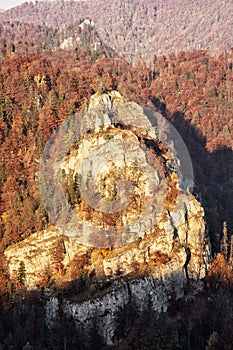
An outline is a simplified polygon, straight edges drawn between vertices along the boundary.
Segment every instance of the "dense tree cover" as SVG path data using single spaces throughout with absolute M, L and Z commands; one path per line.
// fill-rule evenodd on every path
M 134 67 L 130 66 L 121 58 L 114 59 L 103 56 L 93 58 L 93 50 L 79 49 L 78 53 L 75 49 L 64 53 L 58 53 L 52 57 L 40 55 L 21 56 L 14 53 L 5 58 L 0 70 L 0 88 L 1 170 L 0 174 L 1 194 L 0 208 L 1 212 L 1 242 L 5 247 L 26 237 L 32 232 L 43 228 L 48 221 L 40 199 L 37 174 L 40 157 L 45 144 L 55 127 L 70 114 L 84 107 L 92 94 L 98 91 L 118 90 L 126 97 L 161 110 L 168 119 L 173 122 L 184 139 L 189 149 L 193 163 L 196 183 L 195 191 L 201 199 L 206 210 L 207 222 L 215 251 L 219 250 L 219 244 L 222 232 L 222 222 L 227 220 L 229 236 L 232 232 L 233 217 L 232 212 L 233 185 L 232 178 L 232 71 L 231 56 L 222 55 L 217 59 L 202 51 L 172 55 L 167 58 L 163 56 L 156 58 L 153 67 L 149 68 L 143 63 Z
M 232 44 L 232 0 L 197 0 L 193 1 L 187 0 L 117 0 L 107 1 L 103 0 L 73 1 L 62 1 L 39 1 L 26 3 L 0 14 L 0 19 L 7 21 L 17 20 L 26 23 L 32 23 L 57 28 L 65 24 L 69 24 L 80 18 L 91 18 L 96 23 L 96 27 L 103 42 L 110 44 L 112 48 L 121 54 L 125 54 L 128 60 L 138 59 L 142 58 L 146 60 L 152 58 L 154 54 L 167 54 L 173 51 L 177 52 L 182 50 L 205 49 L 209 48 L 213 52 L 220 53 L 230 48 Z
M 45 53 L 51 56 L 60 54 L 61 55 L 67 53 L 66 51 L 72 49 L 78 52 L 80 49 L 89 51 L 89 55 L 91 52 L 94 60 L 103 53 L 112 56 L 114 52 L 108 45 L 104 45 L 95 29 L 94 25 L 91 21 L 86 19 L 86 23 L 82 18 L 69 25 L 54 29 L 46 26 L 29 24 L 16 21 L 10 22 L 8 21 L 0 23 L 0 48 L 1 58 L 5 57 L 13 53 L 24 55 Z
M 232 103 L 233 94 L 232 85 L 232 53 L 228 55 L 222 54 L 216 59 L 212 57 L 205 51 L 195 51 L 191 53 L 180 52 L 176 55 L 172 54 L 167 57 L 155 58 L 155 67 L 159 67 L 158 74 L 150 86 L 151 98 L 155 97 L 155 105 L 160 107 L 180 132 L 189 150 L 193 162 L 196 184 L 195 192 L 200 193 L 200 197 L 206 211 L 207 220 L 215 250 L 219 248 L 218 245 L 222 222 L 226 219 L 229 224 L 230 233 L 232 233 L 233 216 L 232 207 L 232 151 L 233 147 L 232 138 L 233 134 Z

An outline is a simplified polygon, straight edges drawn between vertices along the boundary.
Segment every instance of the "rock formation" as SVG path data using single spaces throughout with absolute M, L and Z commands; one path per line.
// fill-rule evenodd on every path
M 56 144 L 61 144 L 61 134 L 57 133 L 58 140 L 47 147 L 42 168 L 42 195 L 48 211 L 56 225 L 42 232 L 35 233 L 23 241 L 7 248 L 5 252 L 11 278 L 17 278 L 20 261 L 24 262 L 26 273 L 25 286 L 30 290 L 42 285 L 71 286 L 72 293 L 83 294 L 79 301 L 72 301 L 67 298 L 58 303 L 58 296 L 51 292 L 47 295 L 46 313 L 48 326 L 52 326 L 60 307 L 70 317 L 74 319 L 77 327 L 88 334 L 93 318 L 97 319 L 98 331 L 107 344 L 116 344 L 116 315 L 126 307 L 134 307 L 140 311 L 144 311 L 149 307 L 158 313 L 166 309 L 172 294 L 177 298 L 183 295 L 184 285 L 187 280 L 198 281 L 205 276 L 208 267 L 209 249 L 205 236 L 204 210 L 188 189 L 193 185 L 192 176 L 186 150 L 174 132 L 158 113 L 151 112 L 133 102 L 125 101 L 117 91 L 106 94 L 98 94 L 91 98 L 89 108 L 77 122 L 72 119 L 70 123 L 73 131 L 78 127 L 80 132 L 72 136 L 72 147 L 65 137 L 69 153 L 62 145 L 59 149 Z M 52 178 L 56 182 L 50 196 L 47 195 Z M 67 125 L 59 130 L 69 134 Z M 85 282 L 85 288 L 80 290 L 80 280 Z M 171 135 L 176 136 L 176 140 L 171 140 Z M 61 205 L 57 211 L 57 201 Z

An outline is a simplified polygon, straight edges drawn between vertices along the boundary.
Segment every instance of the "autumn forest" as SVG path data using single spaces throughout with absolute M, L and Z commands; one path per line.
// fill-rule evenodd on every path
M 232 306 L 233 230 L 233 82 L 233 48 L 216 53 L 209 49 L 175 50 L 165 55 L 154 52 L 150 60 L 136 59 L 132 62 L 127 56 L 112 49 L 110 41 L 103 42 L 91 21 L 78 20 L 59 29 L 55 26 L 1 20 L 0 26 L 0 209 L 0 295 L 1 309 L 0 332 L 0 349 L 22 349 L 30 326 L 30 317 L 17 311 L 24 291 L 22 280 L 10 281 L 4 257 L 4 249 L 27 238 L 33 233 L 45 229 L 51 224 L 41 200 L 38 177 L 39 165 L 45 144 L 55 129 L 67 117 L 86 108 L 89 98 L 97 92 L 119 91 L 125 98 L 161 112 L 176 128 L 182 137 L 190 153 L 194 170 L 195 184 L 193 192 L 204 208 L 206 225 L 212 248 L 212 265 L 204 283 L 205 289 L 190 300 L 174 301 L 168 312 L 156 319 L 154 315 L 141 315 L 119 347 L 106 347 L 96 340 L 89 349 L 226 349 L 230 350 L 233 342 Z M 62 317 L 50 336 L 50 343 L 45 342 L 45 327 L 39 332 L 43 300 L 38 295 L 28 293 L 26 306 L 27 312 L 32 299 L 36 307 L 38 319 L 34 323 L 37 349 L 81 349 L 72 337 L 72 324 L 67 335 L 70 346 L 59 347 L 59 340 L 66 320 Z M 185 340 L 187 323 L 191 334 L 191 342 L 187 348 Z M 156 333 L 151 326 L 149 319 L 153 319 Z M 65 41 L 69 36 L 70 44 Z M 80 41 L 74 41 L 77 35 Z

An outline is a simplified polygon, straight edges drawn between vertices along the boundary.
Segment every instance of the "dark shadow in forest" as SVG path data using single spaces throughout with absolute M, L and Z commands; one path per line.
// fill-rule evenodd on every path
M 95 301 L 100 302 L 104 295 L 114 293 L 120 286 L 122 280 L 119 276 L 118 287 L 113 283 L 110 291 L 108 284 L 106 290 L 102 290 L 103 294 L 90 295 L 90 284 L 93 280 L 84 285 L 77 279 L 66 284 L 60 289 L 54 286 L 36 291 L 29 291 L 23 290 L 17 293 L 7 310 L 0 309 L 0 350 L 21 350 L 27 341 L 33 346 L 33 350 L 116 350 L 151 349 L 156 344 L 158 349 L 177 350 L 183 350 L 206 349 L 207 340 L 215 335 L 220 338 L 216 340 L 216 350 L 228 349 L 233 340 L 232 323 L 232 311 L 233 299 L 232 286 L 213 277 L 208 282 L 202 292 L 196 293 L 195 284 L 190 283 L 184 286 L 184 298 L 177 300 L 175 291 L 180 275 L 173 273 L 172 278 L 174 285 L 170 296 L 168 311 L 160 314 L 152 308 L 148 298 L 154 297 L 153 293 L 145 294 L 145 299 L 138 304 L 130 290 L 129 284 L 125 284 L 130 297 L 119 300 L 119 307 L 111 308 L 108 297 L 105 309 L 99 308 L 93 313 L 93 306 Z M 78 313 L 74 312 L 67 314 L 64 310 L 68 303 L 75 306 L 83 301 L 75 301 L 82 295 L 84 301 L 88 301 L 87 306 L 90 310 L 85 314 L 89 317 L 82 319 Z M 107 332 L 111 322 L 114 322 L 114 346 L 106 345 L 102 335 Z M 171 282 L 170 275 L 162 281 L 154 279 L 154 283 L 163 288 Z M 51 313 L 53 321 L 48 328 L 48 312 Z M 113 298 L 116 302 L 119 298 Z
M 183 113 L 178 111 L 172 114 L 167 110 L 165 104 L 161 103 L 156 97 L 153 102 L 156 108 L 161 110 L 162 114 L 172 123 L 182 137 L 187 147 L 190 154 L 193 166 L 195 185 L 193 193 L 202 204 L 205 210 L 207 226 L 211 240 L 213 251 L 215 254 L 220 248 L 220 242 L 222 235 L 222 226 L 224 221 L 227 221 L 229 238 L 233 232 L 233 153 L 231 149 L 222 147 L 211 153 L 206 150 L 206 140 L 195 127 L 185 120 Z

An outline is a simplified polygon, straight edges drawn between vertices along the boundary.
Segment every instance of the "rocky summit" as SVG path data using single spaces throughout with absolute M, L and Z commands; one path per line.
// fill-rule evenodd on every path
M 51 160 L 41 167 L 43 185 L 41 189 L 45 205 L 49 207 L 48 214 L 53 216 L 55 224 L 40 232 L 36 232 L 26 239 L 7 248 L 5 252 L 11 278 L 15 279 L 23 263 L 25 270 L 25 285 L 28 290 L 34 290 L 42 286 L 47 286 L 46 318 L 48 327 L 52 326 L 58 312 L 62 309 L 66 316 L 74 320 L 77 327 L 86 334 L 85 340 L 88 344 L 88 335 L 94 315 L 100 336 L 110 345 L 116 343 L 116 325 L 114 318 L 121 309 L 133 305 L 137 310 L 145 311 L 149 305 L 154 311 L 159 313 L 167 309 L 171 297 L 180 298 L 184 293 L 184 287 L 187 281 L 199 281 L 206 275 L 210 256 L 208 240 L 205 233 L 204 209 L 190 191 L 192 185 L 191 168 L 187 169 L 188 165 L 186 149 L 176 148 L 176 143 L 172 138 L 175 132 L 157 112 L 150 111 L 133 102 L 125 100 L 116 90 L 110 93 L 97 94 L 91 97 L 88 109 L 81 115 L 73 116 L 70 124 L 73 134 L 67 129 L 67 125 L 61 127 L 57 134 L 58 141 L 50 142 L 43 157 Z M 70 133 L 73 144 L 67 153 L 65 146 L 56 147 L 59 141 L 69 138 Z M 70 290 L 60 303 L 53 287 Z M 49 191 L 50 180 L 55 180 L 54 191 Z M 61 206 L 60 211 L 55 210 L 59 197 Z

